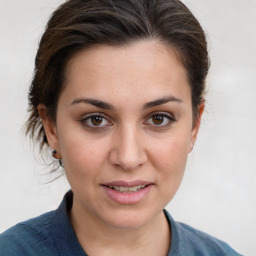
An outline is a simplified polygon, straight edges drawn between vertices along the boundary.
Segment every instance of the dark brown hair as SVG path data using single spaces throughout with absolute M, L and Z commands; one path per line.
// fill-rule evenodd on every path
M 194 118 L 197 116 L 199 104 L 204 100 L 203 97 L 205 86 L 205 81 L 209 66 L 209 62 L 205 35 L 198 21 L 183 3 L 178 0 L 69 0 L 60 6 L 52 15 L 46 27 L 46 29 L 41 39 L 35 62 L 35 70 L 29 94 L 29 110 L 30 115 L 26 125 L 26 131 L 31 137 L 40 142 L 41 149 L 46 144 L 48 144 L 42 123 L 39 116 L 37 108 L 39 104 L 43 104 L 47 107 L 47 112 L 50 118 L 55 122 L 57 104 L 59 96 L 63 88 L 63 84 L 65 80 L 65 68 L 69 60 L 78 52 L 87 48 L 100 44 L 115 46 L 120 46 L 127 45 L 138 40 L 149 39 L 161 41 L 169 46 L 176 51 L 187 72 L 188 79 L 191 87 L 192 103 Z

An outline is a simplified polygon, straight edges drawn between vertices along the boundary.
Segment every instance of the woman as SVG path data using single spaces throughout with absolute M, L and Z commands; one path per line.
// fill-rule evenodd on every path
M 58 8 L 50 19 L 40 43 L 36 59 L 35 73 L 30 90 L 30 117 L 27 123 L 27 131 L 42 147 L 52 148 L 52 155 L 64 169 L 72 190 L 68 192 L 57 210 L 17 225 L 0 235 L 0 255 L 172 255 L 239 255 L 225 243 L 186 225 L 175 222 L 164 208 L 175 194 L 182 180 L 188 154 L 193 148 L 196 139 L 204 109 L 204 93 L 205 81 L 209 66 L 206 40 L 200 24 L 185 6 L 179 0 L 100 0 L 70 0 Z

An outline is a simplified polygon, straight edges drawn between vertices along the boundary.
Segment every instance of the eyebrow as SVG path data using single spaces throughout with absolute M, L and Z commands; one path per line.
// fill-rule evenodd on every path
M 71 104 L 72 105 L 76 104 L 83 103 L 89 104 L 95 106 L 99 108 L 110 110 L 114 110 L 115 108 L 114 106 L 106 102 L 99 100 L 87 98 L 78 98 L 74 100 L 73 100 Z M 158 99 L 154 100 L 144 104 L 143 107 L 144 110 L 150 108 L 168 103 L 169 102 L 173 102 L 182 103 L 183 101 L 173 96 L 167 96 L 169 97 L 165 97 Z
M 109 110 L 113 110 L 115 109 L 114 106 L 110 105 L 110 104 L 99 100 L 86 98 L 79 98 L 72 101 L 71 105 L 82 103 L 86 103 L 97 107 L 100 108 Z
M 182 100 L 177 98 L 173 96 L 167 96 L 169 97 L 165 97 L 151 101 L 143 105 L 143 109 L 146 109 L 161 105 L 165 104 L 169 102 L 175 102 L 180 103 L 184 102 Z

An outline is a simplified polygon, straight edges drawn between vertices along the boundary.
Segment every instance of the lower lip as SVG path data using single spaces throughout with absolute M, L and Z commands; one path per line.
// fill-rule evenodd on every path
M 147 185 L 146 187 L 135 192 L 120 192 L 110 188 L 106 186 L 103 186 L 103 187 L 106 192 L 106 193 L 111 199 L 120 204 L 128 205 L 131 204 L 135 204 L 139 202 L 145 198 L 151 189 L 153 185 Z

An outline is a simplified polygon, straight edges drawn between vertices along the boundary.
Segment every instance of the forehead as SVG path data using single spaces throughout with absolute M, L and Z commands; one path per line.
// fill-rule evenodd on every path
M 110 99 L 112 97 L 134 97 L 140 94 L 143 98 L 147 97 L 152 98 L 152 93 L 157 97 L 161 97 L 165 94 L 175 94 L 179 97 L 190 97 L 190 91 L 185 68 L 181 64 L 175 51 L 162 43 L 154 41 L 139 41 L 123 47 L 99 45 L 77 53 L 68 63 L 66 71 L 66 84 L 65 89 L 70 97 L 79 97 L 83 96 L 92 97 L 101 97 Z

